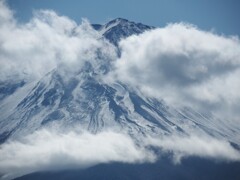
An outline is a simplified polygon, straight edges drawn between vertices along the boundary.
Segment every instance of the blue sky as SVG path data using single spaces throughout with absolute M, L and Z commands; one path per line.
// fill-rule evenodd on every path
M 33 0 L 8 0 L 8 4 L 16 11 L 16 17 L 22 21 L 26 21 L 31 17 L 33 9 L 52 9 L 56 11 L 60 14 L 68 16 L 78 22 L 80 22 L 82 17 L 88 18 L 93 23 L 104 23 L 113 18 L 120 17 L 149 25 L 158 26 L 163 26 L 171 22 L 178 22 L 182 21 L 191 23 L 196 25 L 200 28 L 206 30 L 210 30 L 214 29 L 218 34 L 235 35 L 240 35 L 240 23 L 239 19 L 240 15 L 240 0 L 123 0 L 119 1 L 107 0 Z

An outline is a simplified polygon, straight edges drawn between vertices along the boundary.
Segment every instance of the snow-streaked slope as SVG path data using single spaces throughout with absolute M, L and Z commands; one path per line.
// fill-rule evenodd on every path
M 5 103 L 1 103 L 1 112 L 5 112 L 0 121 L 0 132 L 2 140 L 9 138 L 17 138 L 33 132 L 39 129 L 46 127 L 60 128 L 65 130 L 78 128 L 87 130 L 93 133 L 96 133 L 104 130 L 113 129 L 116 131 L 123 131 L 137 137 L 139 134 L 146 135 L 174 134 L 189 135 L 192 133 L 207 134 L 218 138 L 222 138 L 238 144 L 240 142 L 234 136 L 236 129 L 221 121 L 194 111 L 190 108 L 178 109 L 169 106 L 161 100 L 147 97 L 137 90 L 119 82 L 107 84 L 100 80 L 98 75 L 90 64 L 86 63 L 83 69 L 79 72 L 70 76 L 66 79 L 56 70 L 49 73 L 36 83 L 36 81 L 23 87 L 18 90 L 12 95 L 5 99 Z
M 137 89 L 121 82 L 114 82 L 108 83 L 103 80 L 105 74 L 109 71 L 110 65 L 108 61 L 104 62 L 98 66 L 94 65 L 87 61 L 78 71 L 71 72 L 67 75 L 62 73 L 61 67 L 50 72 L 39 80 L 27 82 L 11 86 L 6 85 L 0 86 L 3 90 L 7 88 L 12 89 L 8 94 L 2 94 L 0 102 L 0 140 L 3 142 L 8 139 L 16 139 L 23 136 L 45 127 L 50 128 L 69 130 L 70 129 L 83 129 L 95 133 L 105 130 L 123 131 L 128 133 L 134 137 L 152 135 L 154 136 L 175 134 L 184 135 L 199 134 L 227 140 L 228 141 L 240 145 L 240 138 L 236 136 L 236 132 L 239 132 L 239 128 L 220 119 L 216 119 L 211 113 L 207 114 L 203 114 L 188 107 L 178 108 L 168 105 L 161 99 L 151 98 L 142 93 Z M 152 27 L 134 23 L 123 19 L 118 18 L 104 25 L 94 25 L 95 28 L 107 39 L 116 46 L 120 39 L 135 34 L 141 33 L 152 28 Z

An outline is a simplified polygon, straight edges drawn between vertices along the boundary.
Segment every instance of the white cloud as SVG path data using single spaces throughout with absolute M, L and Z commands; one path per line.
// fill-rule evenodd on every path
M 13 14 L 13 12 L 8 8 L 7 7 L 5 3 L 5 1 L 1 0 L 0 3 L 0 10 L 1 8 L 0 15 L 0 25 L 2 26 L 8 24 L 9 26 L 9 23 L 14 21 Z
M 206 158 L 210 158 L 214 159 L 214 158 L 223 160 L 238 161 L 240 160 L 240 154 L 237 150 L 233 149 L 231 145 L 227 142 L 215 139 L 211 137 L 203 136 L 197 136 L 195 135 L 183 137 L 175 135 L 170 135 L 172 136 L 166 136 L 159 138 L 149 138 L 148 141 L 149 144 L 160 148 L 164 151 L 173 153 L 174 156 L 173 159 L 175 163 L 180 163 L 180 162 L 183 157 L 194 156 Z
M 73 132 L 63 133 L 51 130 L 43 129 L 17 140 L 11 140 L 5 143 L 0 146 L 0 174 L 5 175 L 1 178 L 8 179 L 38 171 L 44 171 L 77 168 L 86 168 L 101 163 L 123 162 L 124 163 L 139 163 L 154 162 L 162 156 L 166 152 L 174 154 L 173 159 L 174 163 L 180 163 L 182 157 L 194 156 L 231 161 L 240 161 L 240 153 L 231 147 L 229 143 L 208 137 L 204 137 L 190 136 L 182 137 L 174 135 L 170 136 L 154 137 L 148 137 L 146 138 L 138 136 L 139 145 L 134 138 L 122 132 L 115 132 L 111 131 L 101 132 L 97 134 L 91 134 L 88 132 Z M 161 154 L 156 154 L 148 147 L 154 147 L 161 150 Z
M 181 24 L 171 24 L 163 28 L 159 28 L 154 30 L 148 31 L 138 36 L 132 36 L 119 42 L 122 53 L 121 58 L 117 60 L 115 66 L 116 70 L 111 75 L 122 81 L 127 82 L 135 87 L 138 87 L 154 97 L 158 96 L 175 105 L 188 106 L 194 106 L 203 110 L 211 110 L 223 118 L 234 119 L 239 122 L 239 114 L 237 110 L 240 104 L 240 98 L 238 94 L 240 90 L 240 79 L 238 78 L 240 73 L 240 42 L 238 38 L 234 37 L 226 37 L 203 31 L 192 26 L 180 23 Z M 220 113 L 224 108 L 228 112 Z
M 71 132 L 62 134 L 57 132 L 45 130 L 41 130 L 18 141 L 10 141 L 2 145 L 0 149 L 0 174 L 5 174 L 5 178 L 9 178 L 37 171 L 66 169 L 73 168 L 84 168 L 101 163 L 119 162 L 130 163 L 153 162 L 156 157 L 151 151 L 147 151 L 142 147 L 135 144 L 133 139 L 123 133 L 109 132 L 102 132 L 95 135 L 87 132 L 81 133 Z
M 53 69 L 60 66 L 65 68 L 69 67 L 70 70 L 73 71 L 80 68 L 84 61 L 88 61 L 92 63 L 97 59 L 97 52 L 101 52 L 101 55 L 107 59 L 115 59 L 115 48 L 109 43 L 101 39 L 99 33 L 91 28 L 90 24 L 85 19 L 80 26 L 67 17 L 57 15 L 54 11 L 48 10 L 42 10 L 34 12 L 33 18 L 27 24 L 20 24 L 14 20 L 14 18 L 11 12 L 2 1 L 0 7 L 0 16 L 2 20 L 0 24 L 0 72 L 0 80 L 4 80 L 8 77 L 14 75 L 20 78 L 29 77 L 41 77 Z

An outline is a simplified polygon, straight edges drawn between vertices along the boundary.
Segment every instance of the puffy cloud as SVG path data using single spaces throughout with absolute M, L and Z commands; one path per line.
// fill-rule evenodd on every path
M 0 80 L 4 80 L 10 76 L 19 76 L 20 79 L 31 76 L 36 78 L 41 77 L 56 67 L 67 67 L 72 71 L 79 69 L 84 62 L 88 61 L 93 63 L 98 57 L 98 53 L 101 52 L 101 56 L 107 59 L 114 59 L 115 55 L 115 50 L 113 46 L 105 40 L 101 39 L 99 33 L 93 29 L 87 21 L 83 20 L 82 24 L 78 25 L 73 21 L 67 17 L 57 15 L 54 11 L 46 10 L 35 11 L 32 19 L 27 24 L 20 24 L 14 20 L 14 18 L 11 12 L 5 4 L 1 1 L 0 6 L 1 15 L 0 16 L 2 20 L 0 24 Z
M 159 28 L 154 30 L 148 31 L 138 36 L 132 36 L 120 42 L 121 56 L 116 62 L 115 67 L 115 73 L 111 74 L 119 79 L 143 90 L 153 96 L 158 96 L 173 104 L 183 106 L 194 106 L 206 111 L 213 110 L 217 114 L 225 109 L 224 114 L 218 115 L 225 118 L 238 120 L 239 114 L 237 110 L 240 104 L 240 100 L 238 93 L 240 90 L 240 79 L 238 78 L 240 73 L 240 40 L 236 37 L 227 37 L 221 36 L 208 32 L 202 31 L 191 25 L 181 23 L 179 24 L 171 24 L 163 28 Z

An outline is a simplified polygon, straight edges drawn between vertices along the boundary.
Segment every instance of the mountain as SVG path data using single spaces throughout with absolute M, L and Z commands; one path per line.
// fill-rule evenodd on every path
M 46 74 L 40 79 L 35 81 L 21 80 L 11 80 L 4 82 L 0 82 L 0 143 L 4 143 L 8 140 L 14 140 L 32 133 L 43 128 L 48 128 L 63 129 L 67 131 L 78 127 L 95 134 L 110 129 L 121 132 L 125 132 L 138 141 L 139 137 L 144 136 L 174 135 L 187 136 L 193 132 L 196 134 L 202 134 L 219 139 L 224 139 L 233 145 L 236 149 L 239 148 L 240 142 L 236 134 L 239 130 L 238 128 L 221 119 L 214 117 L 211 112 L 207 113 L 198 112 L 191 107 L 177 107 L 168 104 L 162 99 L 147 96 L 135 87 L 118 81 L 114 82 L 106 82 L 101 77 L 107 74 L 111 68 L 111 64 L 103 57 L 99 56 L 98 65 L 87 62 L 77 71 L 72 72 L 66 76 L 61 68 L 57 68 Z M 139 34 L 154 28 L 154 27 L 132 22 L 125 19 L 117 18 L 103 25 L 93 24 L 93 28 L 112 44 L 117 47 L 120 40 L 127 37 L 135 34 Z M 128 170 L 124 167 L 124 172 Z
M 112 59 L 101 54 L 101 48 L 93 60 L 86 60 L 73 71 L 62 65 L 57 67 L 38 79 L 33 80 L 29 77 L 24 79 L 14 76 L 4 81 L 0 81 L 0 149 L 11 150 L 8 145 L 14 142 L 12 147 L 23 147 L 25 155 L 30 152 L 24 145 L 27 140 L 23 138 L 45 129 L 53 129 L 61 132 L 61 134 L 78 131 L 85 132 L 92 134 L 100 134 L 109 130 L 126 134 L 134 141 L 136 148 L 142 151 L 141 143 L 144 138 L 153 137 L 160 137 L 159 142 L 164 141 L 161 137 L 169 137 L 171 141 L 163 142 L 172 147 L 161 153 L 164 146 L 156 147 L 151 144 L 143 147 L 150 150 L 143 153 L 154 152 L 158 157 L 159 153 L 161 158 L 152 163 L 147 162 L 130 164 L 114 160 L 107 163 L 101 161 L 86 168 L 60 169 L 53 171 L 44 169 L 52 167 L 46 163 L 44 167 L 38 162 L 40 169 L 32 169 L 21 172 L 14 172 L 10 175 L 0 174 L 0 179 L 10 179 L 20 177 L 17 179 L 162 179 L 239 179 L 239 162 L 212 161 L 211 157 L 222 156 L 221 151 L 235 158 L 235 150 L 238 154 L 240 147 L 240 140 L 237 135 L 240 130 L 239 126 L 223 119 L 216 118 L 211 112 L 202 112 L 188 106 L 179 107 L 165 102 L 164 97 L 160 98 L 149 96 L 130 84 L 118 80 L 109 82 L 106 78 L 113 68 Z M 100 34 L 100 38 L 119 51 L 118 55 L 121 56 L 121 50 L 118 46 L 121 39 L 134 35 L 138 35 L 154 28 L 154 27 L 132 22 L 125 19 L 117 18 L 103 25 L 97 24 L 91 26 Z M 209 159 L 202 155 L 194 157 L 196 148 L 189 146 L 189 139 L 184 138 L 193 135 L 206 138 L 211 146 L 206 148 L 201 147 L 207 145 L 201 141 L 195 143 L 210 155 Z M 174 154 L 174 141 L 171 137 L 181 137 L 181 148 L 187 151 L 192 148 L 180 164 L 175 164 L 171 161 L 179 154 L 184 156 L 184 150 Z M 53 161 L 65 165 L 62 161 L 66 160 L 71 165 L 71 159 L 76 157 L 64 156 L 60 150 L 58 155 L 49 158 Z M 12 167 L 18 169 L 19 165 L 15 161 L 10 150 L 8 167 Z M 231 148 L 219 149 L 218 142 L 211 139 L 223 140 L 223 144 Z M 4 167 L 5 159 L 0 156 L 0 168 Z M 120 151 L 121 156 L 125 156 L 127 149 Z M 31 140 L 28 148 L 33 146 Z M 215 156 L 215 152 L 220 154 Z M 117 139 L 114 141 L 122 141 Z

